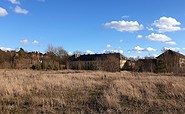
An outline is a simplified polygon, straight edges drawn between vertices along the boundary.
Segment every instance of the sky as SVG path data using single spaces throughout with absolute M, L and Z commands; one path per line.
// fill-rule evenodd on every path
M 0 49 L 5 50 L 17 50 L 21 47 L 27 51 L 35 51 L 46 52 L 48 45 L 61 46 L 71 54 L 75 51 L 79 51 L 88 54 L 111 52 L 119 52 L 128 57 L 132 57 L 157 56 L 162 53 L 162 50 L 169 49 L 185 54 L 185 38 L 184 40 L 185 32 L 185 0 L 0 0 Z

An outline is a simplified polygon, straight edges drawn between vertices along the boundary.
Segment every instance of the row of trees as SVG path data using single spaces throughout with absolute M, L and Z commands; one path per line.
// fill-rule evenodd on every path
M 22 48 L 21 47 L 19 51 L 7 51 L 7 52 L 0 50 L 0 68 L 4 68 L 21 69 L 31 69 L 29 68 L 36 70 L 54 70 L 67 69 L 72 68 L 72 67 L 71 63 L 72 59 L 66 50 L 62 47 L 55 47 L 51 45 L 49 45 L 47 49 L 47 52 L 43 54 L 44 53 L 36 52 L 28 52 L 26 51 Z M 114 71 L 118 71 L 119 69 L 119 60 L 118 60 L 113 57 L 108 57 L 105 59 L 100 61 L 96 61 L 96 64 L 90 63 L 87 66 L 79 63 L 79 68 L 75 68 L 75 69 L 88 70 L 97 70 Z M 82 54 L 80 51 L 76 51 L 75 50 L 74 55 L 80 55 Z
M 61 47 L 55 47 L 51 45 L 49 45 L 46 53 L 45 54 L 38 52 L 28 52 L 26 51 L 22 48 L 21 47 L 19 51 L 4 51 L 0 50 L 0 68 L 5 68 L 22 69 L 30 69 L 28 68 L 37 69 L 50 69 L 55 70 L 64 69 L 66 68 L 68 63 L 69 63 L 69 56 L 66 50 Z
M 34 64 L 33 64 L 31 68 L 34 69 L 40 70 L 41 69 L 50 69 L 54 70 L 67 69 L 69 68 L 69 56 L 66 50 L 62 47 L 55 47 L 51 45 L 48 45 L 47 52 L 45 55 L 40 58 L 40 62 L 38 62 Z

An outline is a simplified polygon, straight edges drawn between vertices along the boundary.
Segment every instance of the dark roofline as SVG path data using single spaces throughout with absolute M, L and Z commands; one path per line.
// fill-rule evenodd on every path
M 111 55 L 109 56 L 114 55 L 117 57 L 127 59 L 126 57 L 119 53 L 104 53 L 102 54 L 88 54 L 80 55 L 79 57 L 75 58 L 73 58 L 73 61 L 77 61 L 82 60 L 83 61 L 90 60 L 88 61 L 96 60 L 96 57 L 101 57 L 99 58 L 105 57 Z M 75 55 L 71 56 L 74 57 L 74 56 Z
M 159 58 L 165 54 L 165 53 L 170 52 L 171 52 L 177 55 L 185 57 L 185 55 L 182 54 L 172 50 L 166 50 L 166 51 L 157 57 L 155 58 Z

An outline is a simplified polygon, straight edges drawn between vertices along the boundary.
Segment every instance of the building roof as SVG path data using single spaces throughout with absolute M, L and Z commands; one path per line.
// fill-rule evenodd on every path
M 108 57 L 115 57 L 121 59 L 125 59 L 127 58 L 122 55 L 123 54 L 117 53 L 111 53 L 107 54 L 95 54 L 81 55 L 80 56 L 75 58 L 75 55 L 72 56 L 74 62 L 75 61 L 90 61 L 103 60 L 107 58 Z
M 185 58 L 185 56 L 184 55 L 177 52 L 170 50 L 168 50 L 166 51 L 157 57 L 155 58 L 160 58 L 165 56 L 174 55 L 172 56 L 177 56 Z

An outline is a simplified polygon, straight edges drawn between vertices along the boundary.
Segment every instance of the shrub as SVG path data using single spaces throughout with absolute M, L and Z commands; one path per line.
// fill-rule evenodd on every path
M 164 60 L 161 59 L 157 61 L 156 73 L 166 73 L 167 72 L 167 68 L 166 64 Z
M 32 65 L 31 69 L 36 70 L 41 70 L 42 69 L 41 64 L 37 64 L 39 63 Z

